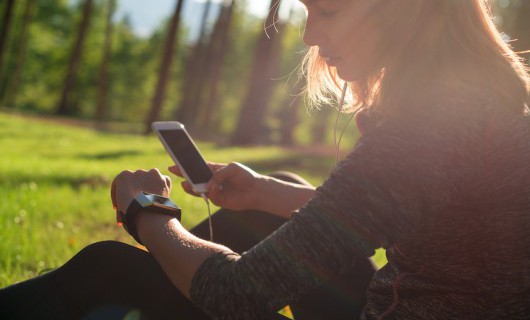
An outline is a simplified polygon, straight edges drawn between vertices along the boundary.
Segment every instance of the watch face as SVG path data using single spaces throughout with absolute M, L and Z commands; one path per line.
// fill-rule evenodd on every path
M 163 208 L 173 209 L 181 209 L 176 205 L 168 198 L 157 195 L 144 192 L 141 193 L 145 196 L 140 198 L 142 199 L 137 199 L 143 207 L 152 206 Z

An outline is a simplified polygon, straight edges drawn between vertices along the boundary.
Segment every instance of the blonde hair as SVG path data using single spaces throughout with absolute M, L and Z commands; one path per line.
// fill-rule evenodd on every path
M 505 41 L 493 22 L 491 11 L 487 0 L 409 0 L 406 7 L 401 1 L 390 1 L 382 0 L 379 6 L 372 14 L 386 35 L 385 60 L 384 65 L 361 78 L 350 82 L 349 110 L 356 110 L 363 107 L 381 107 L 384 113 L 385 108 L 399 108 L 399 105 L 412 104 L 420 105 L 432 98 L 433 91 L 456 93 L 466 95 L 475 90 L 490 90 L 502 104 L 519 112 L 527 110 L 529 104 L 530 79 L 527 68 L 520 58 Z M 303 61 L 303 72 L 307 79 L 306 93 L 311 106 L 334 103 L 340 97 L 343 81 L 338 77 L 336 68 L 329 67 L 319 54 L 318 47 L 310 47 Z

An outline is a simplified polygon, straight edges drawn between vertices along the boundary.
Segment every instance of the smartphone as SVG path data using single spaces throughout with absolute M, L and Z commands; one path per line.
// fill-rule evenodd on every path
M 160 139 L 166 150 L 180 170 L 185 179 L 191 183 L 194 190 L 199 193 L 206 193 L 206 183 L 212 178 L 212 172 L 182 123 L 175 121 L 169 121 L 167 122 L 156 122 L 152 123 L 152 128 Z

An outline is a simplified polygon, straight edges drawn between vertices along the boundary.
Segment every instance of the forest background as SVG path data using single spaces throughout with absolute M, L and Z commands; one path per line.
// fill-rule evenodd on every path
M 185 123 L 194 136 L 230 145 L 282 145 L 331 144 L 333 120 L 331 109 L 325 108 L 316 116 L 306 116 L 309 112 L 303 106 L 303 81 L 299 81 L 296 70 L 305 51 L 301 39 L 304 11 L 290 1 L 271 1 L 269 14 L 265 21 L 248 13 L 248 2 L 260 0 L 234 0 L 212 1 L 176 0 L 173 11 L 150 36 L 144 37 L 135 33 L 128 17 L 113 20 L 118 0 L 3 0 L 0 4 L 0 108 L 42 115 L 56 115 L 94 121 L 98 128 L 119 128 L 131 132 L 149 132 L 149 123 L 155 120 L 178 120 Z M 530 1 L 516 0 L 493 0 L 492 4 L 498 24 L 512 42 L 515 49 L 521 51 L 530 49 Z M 191 30 L 182 17 L 185 5 L 202 5 L 202 13 L 197 16 Z M 190 38 L 191 32 L 198 35 Z

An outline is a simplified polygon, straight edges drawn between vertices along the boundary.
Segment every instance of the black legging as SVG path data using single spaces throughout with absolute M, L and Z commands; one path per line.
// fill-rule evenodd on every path
M 126 314 L 133 312 L 141 315 L 141 319 L 210 319 L 175 288 L 154 259 L 149 253 L 123 243 L 112 241 L 104 241 L 87 246 L 61 267 L 43 275 L 0 290 L 0 319 L 123 319 Z M 357 319 L 364 305 L 366 288 L 374 272 L 374 268 L 369 260 L 363 259 L 358 261 L 355 268 L 349 272 L 333 279 L 303 296 L 298 302 L 290 306 L 296 319 Z M 215 241 L 224 245 L 239 253 L 246 251 L 282 225 L 285 220 L 273 215 L 259 211 L 245 212 L 238 212 L 222 209 L 212 215 Z M 204 221 L 190 231 L 197 236 L 205 239 L 209 237 L 208 221 Z M 291 182 L 306 183 L 301 177 L 288 173 L 277 173 L 275 177 Z M 278 315 L 271 315 L 271 319 L 282 317 Z

